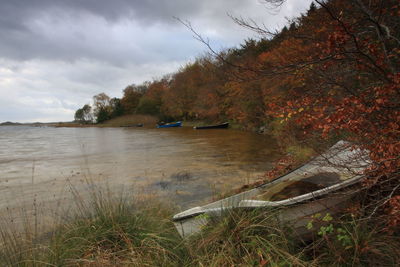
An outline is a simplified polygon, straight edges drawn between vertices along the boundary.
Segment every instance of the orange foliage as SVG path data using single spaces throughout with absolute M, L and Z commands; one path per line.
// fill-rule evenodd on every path
M 323 140 L 334 141 L 342 137 L 351 141 L 356 145 L 370 151 L 370 157 L 374 164 L 370 171 L 371 177 L 366 184 L 370 186 L 390 180 L 398 183 L 400 168 L 400 17 L 400 7 L 397 0 L 338 0 L 322 1 L 316 0 L 320 8 L 310 10 L 270 39 L 247 40 L 238 48 L 229 49 L 220 53 L 214 58 L 208 56 L 197 59 L 169 77 L 148 84 L 145 96 L 153 101 L 163 116 L 176 119 L 199 119 L 213 121 L 229 120 L 241 123 L 245 129 L 268 125 L 285 143 L 294 140 Z M 126 110 L 133 110 L 138 103 L 141 93 L 131 88 L 126 88 L 122 102 Z M 398 214 L 398 189 L 391 187 L 388 213 Z M 279 164 L 268 176 L 278 175 L 287 166 Z M 394 219 L 392 224 L 398 224 L 399 220 Z

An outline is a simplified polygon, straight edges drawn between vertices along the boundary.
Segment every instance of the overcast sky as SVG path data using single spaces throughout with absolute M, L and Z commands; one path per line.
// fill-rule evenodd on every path
M 93 95 L 103 92 L 112 97 L 121 97 L 123 88 L 132 83 L 138 84 L 176 71 L 181 66 L 207 51 L 204 46 L 193 38 L 190 32 L 173 17 L 189 21 L 198 32 L 209 39 L 216 50 L 239 45 L 245 39 L 257 35 L 234 24 L 227 14 L 250 18 L 271 28 L 280 28 L 285 25 L 286 19 L 297 16 L 309 7 L 311 0 L 288 0 L 278 11 L 272 11 L 259 0 L 19 0 L 0 0 L 0 122 L 5 121 L 32 122 L 69 121 L 73 120 L 75 110 L 90 102 Z

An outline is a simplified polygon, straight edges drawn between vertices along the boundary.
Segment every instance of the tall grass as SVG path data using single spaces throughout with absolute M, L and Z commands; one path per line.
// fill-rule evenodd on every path
M 192 254 L 197 255 L 194 261 L 200 266 L 313 266 L 313 261 L 306 262 L 304 258 L 303 251 L 294 237 L 291 230 L 285 226 L 278 223 L 277 216 L 277 211 L 270 210 L 266 211 L 261 210 L 245 211 L 228 211 L 221 220 L 213 220 L 200 235 L 194 236 L 190 239 L 191 244 L 197 244 L 191 247 Z
M 7 266 L 153 266 L 157 265 L 168 266 L 170 262 L 174 262 L 176 266 L 181 265 L 182 254 L 180 246 L 182 241 L 175 229 L 173 224 L 169 219 L 172 212 L 170 207 L 154 202 L 137 200 L 122 194 L 113 194 L 108 190 L 101 190 L 90 192 L 90 198 L 79 197 L 75 191 L 75 206 L 68 216 L 64 215 L 53 228 L 36 234 L 32 227 L 33 217 L 26 214 L 22 217 L 24 221 L 21 227 L 16 227 L 13 221 L 3 220 L 0 229 L 0 262 Z
M 182 240 L 170 219 L 175 212 L 172 206 L 157 201 L 139 200 L 125 194 L 113 194 L 108 189 L 103 190 L 96 188 L 87 199 L 75 193 L 76 205 L 68 214 L 64 214 L 52 228 L 45 231 L 35 230 L 35 221 L 27 213 L 22 228 L 18 228 L 8 220 L 2 221 L 0 229 L 0 263 L 5 266 L 398 266 L 400 245 L 398 233 L 392 234 L 382 231 L 376 221 L 364 220 L 350 216 L 330 219 L 327 223 L 332 227 L 311 229 L 315 232 L 313 240 L 302 241 L 297 238 L 292 228 L 279 223 L 276 216 L 278 211 L 261 209 L 255 210 L 235 210 L 227 213 L 220 218 L 210 218 L 210 222 L 200 233 Z

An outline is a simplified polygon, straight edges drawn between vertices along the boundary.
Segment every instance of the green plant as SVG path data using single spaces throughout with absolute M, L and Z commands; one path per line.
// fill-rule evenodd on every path
M 392 235 L 383 231 L 383 227 L 377 227 L 377 222 L 371 219 L 356 218 L 352 216 L 339 218 L 335 219 L 329 216 L 321 219 L 326 223 L 329 222 L 329 224 L 320 226 L 318 232 L 320 238 L 313 242 L 312 248 L 319 258 L 321 264 L 332 266 L 395 266 L 400 261 L 400 257 L 398 251 L 400 251 L 400 241 L 399 236 Z
M 337 236 L 336 236 L 338 241 L 340 242 L 343 247 L 348 248 L 352 245 L 351 235 L 343 228 L 340 228 L 340 226 L 337 230 Z

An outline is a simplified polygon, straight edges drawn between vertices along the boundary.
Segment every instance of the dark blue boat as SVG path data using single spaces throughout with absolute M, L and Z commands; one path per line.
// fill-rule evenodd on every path
M 173 123 L 161 124 L 163 125 L 157 125 L 157 128 L 165 128 L 176 127 L 180 127 L 182 126 L 182 122 L 180 121 Z
M 196 126 L 192 128 L 199 130 L 204 129 L 224 129 L 229 127 L 229 122 L 227 122 L 220 124 L 216 125 L 200 126 Z

